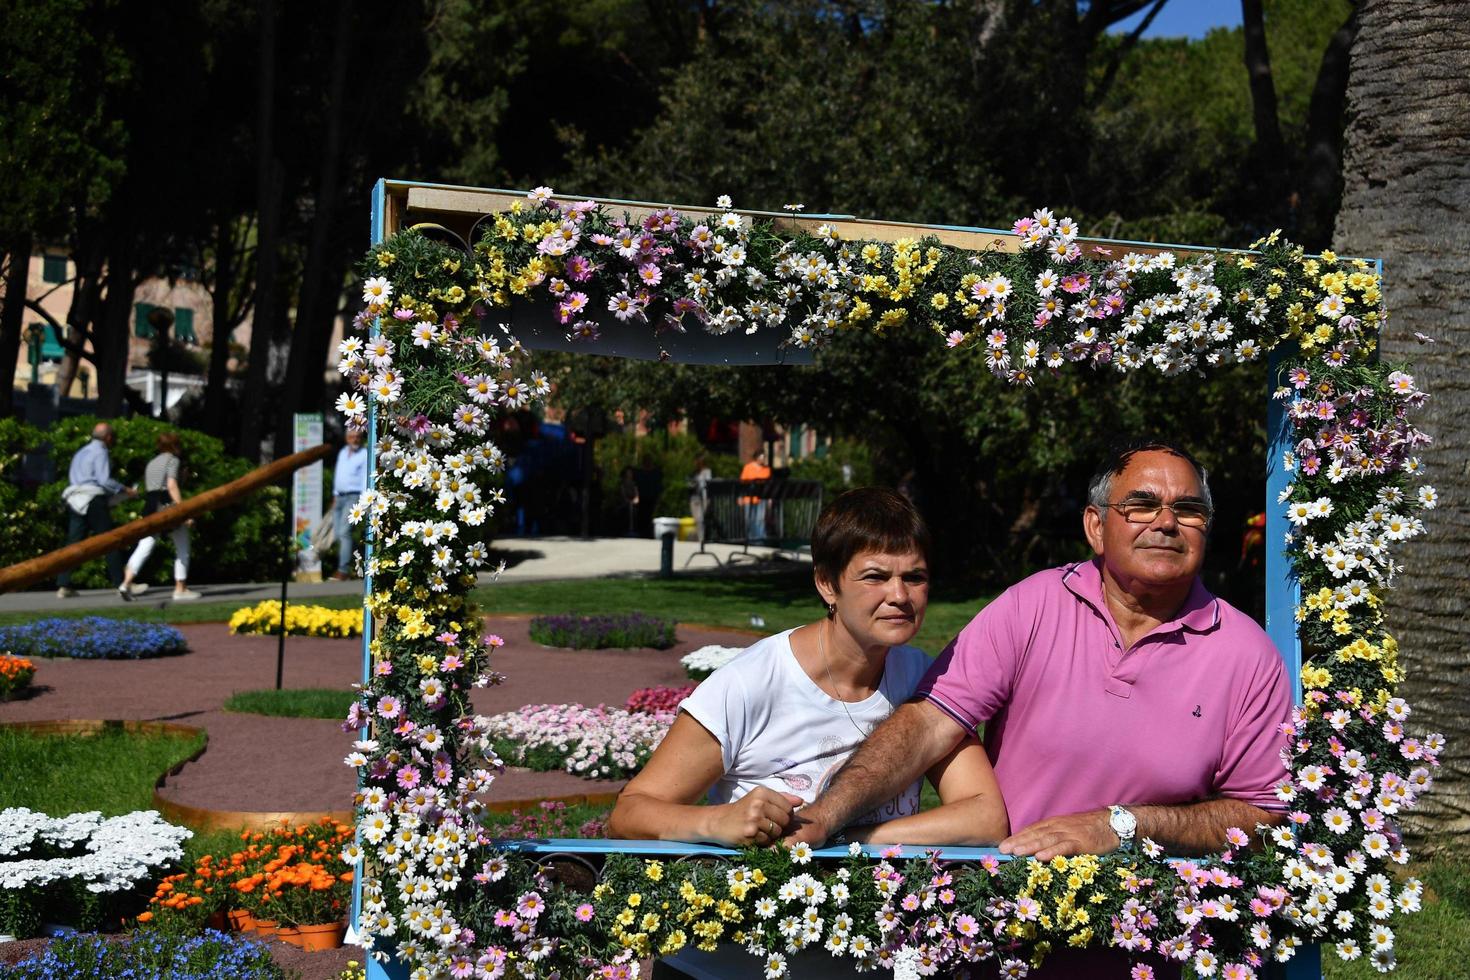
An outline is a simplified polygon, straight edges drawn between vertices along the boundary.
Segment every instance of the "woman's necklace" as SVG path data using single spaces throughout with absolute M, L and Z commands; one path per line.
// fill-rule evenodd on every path
M 835 699 L 842 705 L 843 711 L 854 728 L 862 739 L 866 739 L 869 733 L 859 726 L 851 714 L 846 701 L 839 696 L 840 692 L 835 683 L 830 667 L 830 661 L 827 655 L 825 639 L 830 620 L 824 620 L 819 635 L 819 650 L 822 656 L 827 677 Z

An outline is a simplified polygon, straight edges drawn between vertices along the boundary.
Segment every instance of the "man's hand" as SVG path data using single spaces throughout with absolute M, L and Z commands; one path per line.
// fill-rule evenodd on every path
M 711 809 L 705 838 L 734 847 L 763 846 L 777 841 L 794 824 L 793 809 L 804 802 L 800 797 L 777 792 L 765 787 L 758 787 L 740 799 Z
M 804 842 L 817 849 L 825 845 L 833 832 L 822 810 L 815 803 L 806 806 L 795 812 L 792 825 L 785 838 L 788 844 Z
M 1000 842 L 999 849 L 1002 853 L 1020 856 L 1034 856 L 1037 860 L 1046 861 L 1056 856 L 1068 856 L 1084 854 L 1105 854 L 1116 850 L 1121 842 L 1110 826 L 1108 809 L 1085 812 L 1049 818 L 1037 822 Z

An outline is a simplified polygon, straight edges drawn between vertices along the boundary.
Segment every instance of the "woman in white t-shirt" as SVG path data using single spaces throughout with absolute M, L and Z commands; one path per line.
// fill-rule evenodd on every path
M 922 651 L 906 645 L 921 627 L 928 596 L 928 530 L 908 499 L 881 487 L 845 492 L 823 510 L 812 535 L 815 586 L 828 610 L 825 619 L 758 641 L 705 681 L 683 702 L 672 728 L 643 770 L 624 789 L 609 819 L 609 837 L 701 841 L 737 846 L 772 844 L 800 824 L 800 807 L 816 798 L 862 740 L 911 695 L 931 661 Z M 996 781 L 981 744 L 971 739 L 928 772 L 943 805 L 919 812 L 920 781 L 846 830 L 844 839 L 876 843 L 993 845 L 1008 834 L 1008 821 Z

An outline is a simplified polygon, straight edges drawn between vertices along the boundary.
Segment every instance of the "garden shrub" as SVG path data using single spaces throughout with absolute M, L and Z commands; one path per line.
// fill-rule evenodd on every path
M 286 635 L 330 637 L 361 636 L 363 617 L 362 608 L 332 609 L 324 606 L 293 604 L 288 602 L 286 606 Z M 281 630 L 281 600 L 265 600 L 253 607 L 245 607 L 236 611 L 229 620 L 230 632 L 238 634 L 261 634 L 278 635 Z
M 118 980 L 153 977 L 157 980 L 284 980 L 288 975 L 274 963 L 267 944 L 209 929 L 193 937 L 152 929 L 143 929 L 125 938 L 78 934 L 52 941 L 42 954 L 13 965 L 0 965 L 0 980 L 58 980 L 85 977 L 89 980 Z
M 709 452 L 692 435 L 680 434 L 638 437 L 632 431 L 609 434 L 598 439 L 595 448 L 596 460 L 601 472 L 602 521 L 604 526 L 620 534 L 627 529 L 627 510 L 622 501 L 620 486 L 623 468 L 630 466 L 637 467 L 645 457 L 662 473 L 662 488 L 653 512 L 654 516 L 682 517 L 690 514 L 688 481 L 694 474 L 694 459 L 703 452 L 715 479 L 733 479 L 738 477 L 742 463 L 734 454 Z
M 28 687 L 33 678 L 35 670 L 34 665 L 30 660 L 8 654 L 0 654 L 0 701 Z
M 271 485 L 229 506 L 197 516 L 191 535 L 190 581 L 195 583 L 278 580 L 288 560 L 279 544 L 284 536 L 286 491 Z M 1 523 L 25 529 L 0 533 L 0 550 L 6 563 L 15 563 L 65 545 L 67 520 L 61 499 L 71 458 L 90 438 L 92 428 L 100 419 L 81 415 L 56 422 L 44 433 L 18 423 L 0 427 L 0 462 L 31 447 L 46 444 L 58 478 L 34 489 L 18 488 L 9 480 L 0 480 Z M 221 441 L 206 434 L 149 418 L 110 419 L 118 437 L 111 451 L 112 475 L 122 483 L 141 485 L 146 464 L 156 453 L 156 437 L 162 430 L 175 430 L 180 437 L 187 474 L 182 487 L 186 498 L 243 476 L 254 467 L 248 460 L 226 454 Z M 172 575 L 173 546 L 167 535 L 161 537 L 140 579 L 169 580 Z M 79 589 L 108 587 L 104 560 L 100 557 L 75 569 L 72 584 Z M 143 496 L 112 508 L 113 521 L 118 525 L 142 515 Z
M 24 938 L 35 934 L 43 920 L 57 921 L 86 930 L 117 926 L 122 917 L 137 914 L 144 902 L 137 889 L 164 868 L 182 859 L 182 842 L 192 836 L 192 831 L 165 823 L 156 811 L 139 811 L 105 819 L 95 810 L 55 818 L 23 807 L 0 809 L 0 931 Z
M 671 621 L 638 613 L 597 616 L 558 615 L 537 617 L 530 622 L 530 638 L 543 645 L 576 649 L 643 648 L 667 649 L 675 644 L 675 624 Z
M 140 659 L 183 653 L 189 648 L 183 634 L 176 628 L 163 624 L 90 616 L 72 619 L 52 618 L 19 625 L 0 626 L 0 649 L 6 649 L 17 655 L 32 657 L 87 659 Z
M 682 701 L 692 694 L 696 687 L 695 683 L 676 687 L 663 685 L 637 689 L 629 698 L 624 705 L 626 711 L 653 714 L 660 712 L 675 712 Z
M 491 717 L 488 731 L 496 755 L 506 762 L 540 771 L 562 770 L 587 778 L 629 778 L 643 767 L 674 721 L 672 712 L 650 714 L 603 706 L 589 708 L 579 704 L 533 705 Z
M 680 662 L 688 676 L 697 681 L 705 679 L 744 650 L 743 648 L 709 645 L 698 649 L 682 657 Z

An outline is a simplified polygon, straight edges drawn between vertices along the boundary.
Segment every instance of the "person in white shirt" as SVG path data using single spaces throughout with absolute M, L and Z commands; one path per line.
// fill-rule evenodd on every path
M 839 495 L 820 515 L 811 539 L 815 586 L 828 612 L 824 619 L 759 641 L 705 681 L 682 703 L 676 721 L 646 766 L 624 788 L 609 819 L 608 834 L 615 838 L 702 841 L 739 847 L 774 843 L 801 824 L 800 807 L 816 798 L 867 735 L 910 697 L 931 661 L 922 651 L 906 645 L 921 627 L 927 601 L 929 532 L 910 502 L 889 489 L 862 488 Z M 969 739 L 928 771 L 943 805 L 920 813 L 918 780 L 846 829 L 845 840 L 878 843 L 991 845 L 1008 835 L 1007 812 L 980 742 Z
M 338 453 L 334 470 L 332 507 L 335 535 L 338 546 L 338 567 L 333 579 L 346 580 L 352 577 L 353 561 L 353 546 L 352 525 L 347 517 L 366 489 L 368 461 L 368 453 L 364 445 L 363 429 L 349 426 L 345 435 L 346 443 Z

